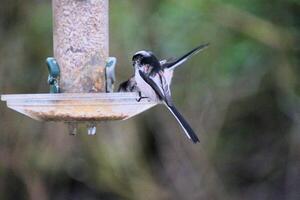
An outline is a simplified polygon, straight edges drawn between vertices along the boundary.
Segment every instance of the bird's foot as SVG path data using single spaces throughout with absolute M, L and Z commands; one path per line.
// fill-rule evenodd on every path
M 139 98 L 135 100 L 138 102 L 139 102 L 143 99 L 148 99 L 148 97 L 141 97 L 143 96 L 139 97 Z
M 143 97 L 140 91 L 139 94 L 139 98 L 135 100 L 138 102 L 139 102 L 143 99 L 148 99 L 148 97 Z

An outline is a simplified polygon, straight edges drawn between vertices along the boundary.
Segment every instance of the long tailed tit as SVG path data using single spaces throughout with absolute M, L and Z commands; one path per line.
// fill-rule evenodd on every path
M 190 126 L 187 122 L 175 107 L 172 101 L 171 96 L 170 87 L 173 75 L 174 69 L 181 65 L 191 57 L 201 51 L 205 49 L 209 44 L 205 44 L 199 46 L 180 57 L 176 59 L 163 60 L 159 61 L 151 52 L 145 51 L 141 51 L 136 53 L 133 57 L 133 65 L 135 70 L 135 74 L 128 80 L 120 84 L 118 91 L 121 92 L 138 92 L 141 98 L 143 98 L 142 95 L 155 101 L 162 101 L 167 107 L 177 120 L 181 126 L 188 137 L 190 139 L 195 143 L 199 142 L 199 139 Z
M 119 85 L 118 92 L 140 92 L 138 88 L 136 83 L 135 78 L 133 75 L 132 77 L 131 77 L 126 81 L 123 82 Z
M 205 49 L 209 46 L 208 42 L 207 44 L 202 44 L 180 57 L 175 59 L 166 59 L 159 61 L 159 62 L 161 66 L 164 70 L 167 83 L 170 85 L 173 77 L 173 73 L 176 68 L 184 63 L 190 58 L 194 55 Z M 124 82 L 119 85 L 118 93 L 119 92 L 139 92 L 139 90 L 136 83 L 134 75 L 131 78 Z
M 172 75 L 171 70 L 185 61 L 192 53 L 181 58 L 173 62 L 169 62 L 161 63 L 155 56 L 152 52 L 146 51 L 139 51 L 134 55 L 132 60 L 135 71 L 134 78 L 135 76 L 136 85 L 143 96 L 148 98 L 154 101 L 159 101 L 163 102 L 176 119 L 181 126 L 187 136 L 191 140 L 195 143 L 200 142 L 197 136 L 189 124 L 179 112 L 174 105 L 171 96 L 170 86 Z M 172 63 L 168 65 L 167 63 Z

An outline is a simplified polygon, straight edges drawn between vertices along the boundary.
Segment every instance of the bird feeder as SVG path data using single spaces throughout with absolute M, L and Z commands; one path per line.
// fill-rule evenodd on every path
M 109 19 L 108 15 L 109 9 L 109 4 L 108 0 L 77 1 L 78 0 L 52 0 L 53 12 L 53 24 L 54 58 L 48 58 L 47 62 L 49 73 L 48 82 L 50 86 L 50 93 L 46 94 L 24 94 L 2 95 L 1 100 L 7 102 L 7 106 L 12 109 L 36 120 L 45 121 L 62 121 L 68 123 L 72 134 L 76 134 L 77 123 L 84 122 L 89 124 L 88 133 L 93 136 L 96 131 L 95 126 L 97 122 L 116 120 L 126 120 L 156 105 L 156 102 L 149 102 L 148 100 L 136 101 L 140 97 L 135 93 L 113 93 L 113 86 L 115 79 L 115 73 L 116 58 L 109 57 Z

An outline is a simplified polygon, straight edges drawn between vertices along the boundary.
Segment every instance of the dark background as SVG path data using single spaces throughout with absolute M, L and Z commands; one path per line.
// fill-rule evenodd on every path
M 94 137 L 87 136 L 85 126 L 81 127 L 79 137 L 70 137 L 64 123 L 43 123 L 34 121 L 8 109 L 4 103 L 0 103 L 0 199 L 31 199 L 36 200 L 59 199 L 138 199 L 185 199 L 189 200 L 208 199 L 218 199 L 293 200 L 300 199 L 300 114 L 299 64 L 300 0 L 294 0 L 150 0 L 131 1 L 125 0 L 110 0 L 110 55 L 118 57 L 117 76 L 119 83 L 131 75 L 131 57 L 136 50 L 149 49 L 162 58 L 181 55 L 201 43 L 210 42 L 211 46 L 207 50 L 196 56 L 176 71 L 173 83 L 173 94 L 175 103 L 186 117 L 200 137 L 201 143 L 196 145 L 187 140 L 176 122 L 162 105 L 127 121 L 102 123 L 98 128 L 98 134 Z M 52 56 L 52 23 L 51 2 L 44 0 L 12 0 L 0 2 L 0 93 L 48 93 L 46 57 Z

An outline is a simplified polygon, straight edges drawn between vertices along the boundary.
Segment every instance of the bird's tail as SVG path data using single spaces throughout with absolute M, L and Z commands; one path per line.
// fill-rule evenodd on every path
M 188 138 L 194 143 L 200 142 L 197 136 L 186 120 L 184 118 L 175 107 L 175 106 L 166 104 L 166 105 L 169 110 L 173 115 L 181 126 Z
M 182 64 L 186 61 L 191 57 L 201 51 L 205 49 L 209 46 L 209 43 L 205 43 L 207 44 L 203 44 L 195 48 L 184 55 L 176 60 L 172 62 L 166 64 L 165 67 L 166 68 L 174 70 L 176 67 Z

